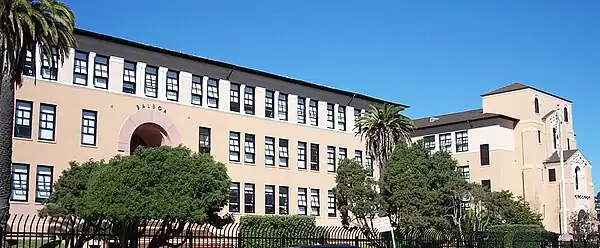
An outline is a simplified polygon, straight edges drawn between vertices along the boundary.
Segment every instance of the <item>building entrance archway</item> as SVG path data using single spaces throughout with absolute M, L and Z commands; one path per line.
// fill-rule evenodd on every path
M 130 140 L 130 155 L 139 147 L 147 148 L 152 147 L 157 147 L 169 143 L 169 137 L 166 131 L 161 127 L 153 123 L 146 123 L 137 127 L 133 133 Z
M 120 129 L 118 144 L 118 152 L 124 154 L 130 155 L 138 146 L 146 147 L 169 146 L 175 146 L 181 144 L 180 134 L 172 121 L 164 113 L 156 111 L 152 109 L 143 109 L 138 111 L 126 119 Z

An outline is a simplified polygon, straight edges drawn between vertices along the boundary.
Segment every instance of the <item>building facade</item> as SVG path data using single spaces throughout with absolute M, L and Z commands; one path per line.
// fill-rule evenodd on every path
M 138 146 L 183 145 L 195 151 L 209 152 L 218 161 L 225 163 L 232 181 L 230 203 L 223 211 L 233 213 L 237 216 L 245 214 L 301 214 L 317 216 L 317 223 L 325 225 L 339 225 L 340 221 L 331 190 L 334 186 L 335 171 L 339 160 L 347 157 L 355 159 L 378 175 L 378 171 L 371 158 L 365 152 L 365 147 L 353 130 L 355 119 L 371 105 L 386 102 L 356 93 L 347 92 L 233 65 L 201 58 L 86 31 L 76 30 L 77 47 L 63 63 L 37 49 L 32 49 L 25 64 L 23 86 L 16 91 L 11 213 L 35 213 L 52 191 L 52 184 L 71 161 L 80 161 L 107 159 L 119 154 L 127 155 Z
M 561 231 L 561 201 L 565 201 L 567 212 L 567 219 L 573 213 L 581 210 L 594 211 L 594 188 L 591 176 L 591 164 L 577 148 L 572 116 L 572 102 L 566 99 L 520 83 L 515 83 L 482 95 L 482 108 L 468 111 L 414 120 L 416 129 L 412 134 L 413 140 L 423 140 L 425 146 L 434 151 L 443 150 L 450 152 L 458 162 L 458 169 L 468 181 L 482 184 L 494 191 L 508 190 L 517 196 L 523 197 L 536 210 L 542 215 L 544 225 L 548 230 L 557 232 Z M 560 180 L 561 182 L 560 150 L 563 154 L 566 198 L 561 197 Z

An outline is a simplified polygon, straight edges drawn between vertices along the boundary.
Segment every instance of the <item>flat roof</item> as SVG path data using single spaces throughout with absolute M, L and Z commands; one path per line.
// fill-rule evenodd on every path
M 436 116 L 427 117 L 413 120 L 414 125 L 416 129 L 421 129 L 434 127 L 452 124 L 463 122 L 481 120 L 495 118 L 499 118 L 508 119 L 514 121 L 518 121 L 518 119 L 503 115 L 499 114 L 487 113 L 483 113 L 483 109 L 475 109 L 466 111 L 447 114 Z

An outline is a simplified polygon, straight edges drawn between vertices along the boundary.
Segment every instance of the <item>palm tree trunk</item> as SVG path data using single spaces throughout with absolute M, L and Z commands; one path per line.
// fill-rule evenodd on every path
M 13 123 L 14 109 L 15 87 L 11 78 L 11 73 L 1 73 L 4 75 L 0 75 L 1 84 L 0 99 L 0 227 L 8 216 L 11 185 L 12 149 Z

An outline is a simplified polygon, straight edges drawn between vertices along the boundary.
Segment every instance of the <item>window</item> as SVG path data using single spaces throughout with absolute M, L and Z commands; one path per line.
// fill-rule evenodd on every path
M 553 148 L 556 149 L 557 147 L 557 129 L 555 128 L 553 128 Z
M 490 191 L 491 191 L 491 180 L 482 180 L 481 183 L 485 190 Z
M 579 166 L 577 166 L 574 171 L 575 183 L 575 189 L 578 190 L 579 190 L 579 176 L 581 172 L 581 170 Z
M 203 95 L 202 88 L 202 77 L 195 75 L 192 76 L 191 96 L 191 104 L 195 105 L 202 106 L 202 93 Z
M 365 164 L 365 168 L 367 171 L 367 175 L 369 176 L 373 176 L 373 157 L 371 155 L 367 155 L 366 157 Z
M 156 98 L 157 96 L 158 85 L 157 84 L 157 77 L 158 69 L 155 67 L 147 66 L 145 70 L 145 94 L 147 97 L 151 97 Z
M 431 151 L 435 150 L 436 146 L 435 140 L 435 136 L 433 135 L 429 136 L 425 136 L 423 139 L 424 145 L 425 148 L 430 150 Z
M 40 203 L 49 198 L 49 197 L 52 192 L 52 184 L 53 172 L 53 168 L 49 166 L 45 166 L 37 165 L 36 182 L 36 197 L 35 201 Z
M 461 174 L 464 180 L 468 182 L 469 180 L 470 182 L 470 167 L 467 165 L 463 166 L 460 166 L 457 168 L 458 170 Z
M 309 118 L 310 124 L 314 126 L 318 126 L 318 110 L 317 101 L 313 100 L 310 100 L 309 105 Z
M 32 102 L 19 100 L 16 100 L 15 107 L 15 111 L 14 136 L 22 138 L 31 138 L 31 130 L 32 108 Z
M 95 88 L 108 89 L 108 69 L 109 65 L 108 61 L 108 57 L 102 56 L 97 55 L 94 60 L 94 84 Z
M 268 165 L 274 165 L 275 154 L 274 153 L 274 148 L 275 138 L 271 137 L 265 137 L 265 164 Z
M 230 189 L 229 204 L 229 212 L 240 212 L 240 183 L 236 182 L 232 182 L 230 185 Z
M 123 92 L 126 93 L 135 94 L 136 92 L 136 64 L 133 62 L 126 61 L 124 62 L 123 81 Z
M 462 132 L 457 132 L 455 133 L 456 139 L 456 152 L 464 152 L 468 151 L 468 135 L 467 131 L 460 131 Z
M 288 108 L 287 99 L 288 99 L 286 94 L 280 93 L 278 97 L 278 111 L 279 119 L 282 120 L 287 120 L 288 118 Z
M 298 214 L 301 215 L 307 215 L 307 189 L 305 188 L 298 188 Z
M 231 83 L 230 88 L 230 111 L 235 112 L 240 112 L 240 86 L 239 84 Z
M 245 134 L 245 145 L 244 143 L 245 150 L 244 157 L 245 155 L 244 161 L 247 163 L 255 163 L 255 135 L 251 134 Z
M 556 170 L 554 169 L 548 169 L 548 181 L 551 182 L 555 182 L 556 180 Z
M 254 115 L 255 114 L 254 103 L 254 88 L 252 87 L 246 86 L 244 90 L 244 110 L 246 114 Z
M 481 145 L 480 146 L 480 161 L 482 166 L 485 165 L 489 165 L 490 163 L 489 148 L 489 144 L 483 144 Z
M 539 114 L 540 113 L 539 106 L 539 101 L 537 97 L 534 100 L 534 110 L 536 114 Z
M 345 148 L 340 147 L 339 150 L 339 160 L 338 165 L 342 161 L 346 159 L 347 159 L 347 149 Z
M 88 67 L 88 53 L 86 53 L 79 51 L 75 51 L 74 62 L 73 84 L 82 85 L 87 85 Z
M 275 186 L 273 185 L 265 185 L 265 213 L 268 214 L 275 214 L 275 194 L 274 196 Z
M 240 133 L 238 132 L 231 132 L 230 130 L 229 137 L 229 161 L 238 162 L 240 161 Z
M 334 104 L 328 103 L 327 104 L 327 127 L 331 129 L 334 129 L 335 126 L 334 121 Z
M 304 142 L 298 142 L 298 160 L 297 165 L 298 169 L 306 169 L 306 143 Z
M 206 153 L 210 154 L 211 150 L 211 129 L 206 127 L 199 127 L 199 152 Z
M 289 188 L 286 186 L 279 186 L 279 214 L 281 215 L 285 215 L 289 214 Z
M 571 150 L 570 147 L 570 140 L 568 137 L 566 140 L 567 146 L 567 150 Z
M 11 201 L 21 201 L 25 202 L 28 201 L 28 195 L 29 173 L 29 165 L 25 164 L 12 164 L 12 172 L 11 195 Z
M 48 57 L 48 52 L 43 49 L 42 50 L 42 56 L 41 75 L 43 79 L 56 80 L 57 80 L 58 64 L 58 62 L 57 51 L 55 47 L 51 48 L 50 56 L 51 58 Z
M 211 108 L 218 108 L 219 104 L 219 98 L 218 81 L 217 79 L 209 78 L 208 77 L 207 88 L 207 106 Z
M 355 157 L 354 155 L 355 160 L 358 164 L 362 165 L 362 151 L 360 150 L 355 150 Z
M 564 121 L 567 122 L 569 121 L 569 115 L 567 107 L 564 107 L 564 111 L 563 109 L 564 115 Z
M 320 216 L 320 204 L 319 193 L 319 189 L 311 189 L 311 214 L 314 216 Z
M 35 74 L 35 62 L 33 52 L 35 48 L 35 45 L 31 45 L 33 46 L 29 46 L 26 49 L 25 59 L 23 67 L 23 75 L 28 76 L 34 76 Z
M 244 212 L 247 213 L 254 213 L 255 211 L 255 184 L 245 183 L 244 186 Z
M 43 104 L 41 102 L 40 107 L 39 128 L 38 139 L 51 141 L 55 140 L 55 121 L 56 107 L 55 105 Z
M 178 76 L 179 78 L 178 72 L 173 71 L 169 70 L 167 73 L 166 86 L 166 96 L 167 100 L 176 101 L 178 101 L 178 95 L 179 87 Z
M 274 92 L 272 91 L 267 90 L 265 96 L 265 117 L 272 118 L 274 118 Z
M 469 203 L 469 201 L 461 201 L 460 203 L 461 211 L 462 213 L 466 213 L 470 208 Z
M 312 144 L 311 142 L 310 147 L 310 152 L 311 166 L 311 170 L 318 171 L 319 171 L 319 145 L 317 144 Z
M 356 124 L 361 116 L 361 111 L 360 109 L 356 109 L 355 107 L 354 112 L 354 120 Z
M 440 149 L 442 151 L 451 152 L 451 147 L 452 145 L 451 134 L 449 133 L 445 134 L 441 134 L 439 137 Z
M 327 158 L 328 172 L 335 172 L 336 170 L 336 158 L 335 154 L 336 148 L 332 146 L 328 146 L 327 149 Z
M 299 97 L 298 100 L 298 106 L 297 110 L 298 118 L 298 123 L 305 124 L 306 124 L 306 99 L 302 97 Z
M 96 145 L 96 141 L 97 117 L 97 112 L 95 111 L 87 110 L 83 110 L 82 113 L 82 130 L 81 143 L 85 145 L 90 145 L 94 146 Z
M 344 106 L 338 106 L 338 129 L 342 131 L 345 131 L 346 129 L 346 110 Z
M 541 144 L 541 132 L 539 129 L 537 132 L 537 139 L 539 144 Z
M 289 156 L 288 151 L 288 140 L 284 139 L 279 139 L 279 166 L 282 167 L 288 167 Z
M 328 190 L 328 217 L 336 217 L 336 202 L 333 190 Z

